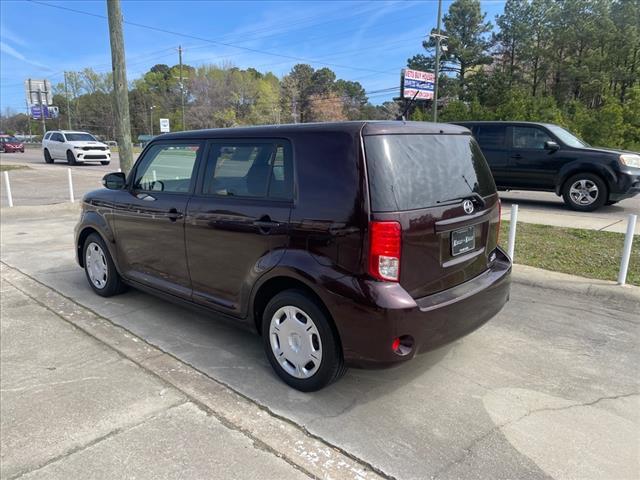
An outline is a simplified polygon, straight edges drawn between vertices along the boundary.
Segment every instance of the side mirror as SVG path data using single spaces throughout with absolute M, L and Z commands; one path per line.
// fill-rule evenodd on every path
M 544 149 L 547 150 L 552 151 L 550 152 L 556 151 L 560 148 L 559 144 L 554 141 L 546 141 L 544 145 Z
M 122 172 L 113 172 L 115 173 L 110 173 L 106 175 L 102 178 L 102 183 L 105 188 L 113 190 L 119 190 L 124 188 L 126 184 L 126 175 Z

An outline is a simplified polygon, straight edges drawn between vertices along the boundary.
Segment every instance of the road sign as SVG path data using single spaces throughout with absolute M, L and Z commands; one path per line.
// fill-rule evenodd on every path
M 25 86 L 25 93 L 28 106 L 29 105 L 40 105 L 40 102 L 45 105 L 51 105 L 53 102 L 52 98 L 53 94 L 50 82 L 47 80 L 41 80 L 27 79 L 24 84 Z
M 160 132 L 162 133 L 166 133 L 170 132 L 170 126 L 169 119 L 165 118 L 161 118 L 159 119 L 160 125 Z
M 435 76 L 433 72 L 425 72 L 409 69 L 404 69 L 402 72 L 402 97 L 410 99 L 433 99 Z

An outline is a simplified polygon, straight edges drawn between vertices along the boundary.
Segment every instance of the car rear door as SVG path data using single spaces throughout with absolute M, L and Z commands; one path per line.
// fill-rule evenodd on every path
M 279 139 L 232 139 L 211 141 L 207 149 L 207 160 L 198 183 L 198 190 L 188 207 L 186 226 L 186 244 L 189 269 L 193 286 L 193 299 L 197 302 L 237 316 L 245 316 L 244 308 L 254 282 L 265 272 L 277 265 L 288 246 L 289 222 L 293 199 L 293 163 L 291 147 L 288 141 Z
M 371 218 L 373 222 L 399 222 L 401 229 L 401 253 L 399 283 L 415 298 L 423 297 L 455 286 L 473 278 L 487 269 L 496 247 L 499 221 L 499 200 L 490 171 L 476 143 L 470 135 L 452 134 L 392 134 L 368 136 L 364 139 L 368 172 L 371 204 Z
M 510 179 L 509 164 L 509 148 L 507 140 L 507 126 L 502 124 L 478 124 L 474 129 L 474 135 L 490 168 L 496 184 L 499 186 L 509 186 Z
M 146 149 L 130 176 L 128 189 L 115 193 L 113 212 L 116 231 L 118 263 L 124 276 L 129 279 L 187 299 L 191 299 L 191 285 L 185 252 L 184 231 L 185 212 L 194 187 L 196 167 L 203 145 L 198 141 L 170 141 L 155 143 Z
M 64 138 L 62 134 L 58 132 L 54 132 L 51 136 L 48 146 L 50 154 L 53 158 L 60 159 L 66 159 L 66 153 L 63 147 L 64 142 Z

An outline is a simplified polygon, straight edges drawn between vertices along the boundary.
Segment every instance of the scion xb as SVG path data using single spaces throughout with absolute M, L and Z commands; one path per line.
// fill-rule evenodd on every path
M 77 259 L 95 293 L 111 297 L 128 285 L 229 318 L 262 334 L 266 355 L 276 373 L 289 385 L 304 392 L 320 389 L 340 377 L 347 367 L 386 367 L 404 362 L 423 352 L 440 347 L 477 329 L 500 311 L 509 298 L 511 261 L 498 246 L 500 205 L 492 175 L 475 140 L 466 128 L 443 123 L 361 122 L 285 125 L 183 132 L 155 137 L 146 147 L 129 174 L 111 172 L 102 179 L 106 188 L 86 194 L 76 233 Z

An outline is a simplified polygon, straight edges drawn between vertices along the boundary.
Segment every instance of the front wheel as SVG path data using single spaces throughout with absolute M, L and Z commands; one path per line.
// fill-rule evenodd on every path
M 71 165 L 76 165 L 76 159 L 73 153 L 69 150 L 66 155 L 68 164 Z
M 571 176 L 565 183 L 563 189 L 563 198 L 566 204 L 574 210 L 588 212 L 593 211 L 601 207 L 605 204 L 608 195 L 606 186 L 604 182 L 599 176 L 588 173 L 582 173 Z
M 91 233 L 84 242 L 83 252 L 84 266 L 87 279 L 94 292 L 103 297 L 109 297 L 115 295 L 124 291 L 125 287 L 116 269 L 108 249 L 100 236 L 95 233 Z
M 300 391 L 307 392 L 319 390 L 341 377 L 346 371 L 337 334 L 332 327 L 331 321 L 316 300 L 301 290 L 286 290 L 274 296 L 265 309 L 262 321 L 262 331 L 265 351 L 271 365 L 279 377 L 290 386 Z

